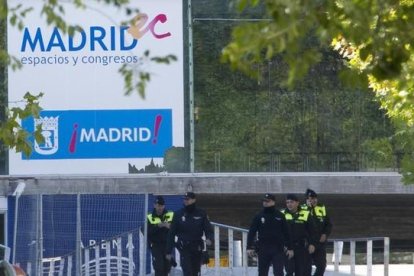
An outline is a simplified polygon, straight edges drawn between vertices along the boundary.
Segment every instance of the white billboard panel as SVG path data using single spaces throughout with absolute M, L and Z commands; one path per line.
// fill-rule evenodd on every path
M 68 23 L 82 27 L 71 37 L 53 26 L 48 26 L 40 12 L 44 1 L 8 0 L 9 8 L 21 5 L 34 8 L 24 20 L 23 31 L 9 25 L 8 34 L 8 52 L 23 64 L 23 68 L 16 71 L 9 70 L 9 101 L 12 108 L 28 90 L 31 94 L 45 93 L 40 103 L 44 110 L 39 120 L 27 119 L 22 124 L 30 132 L 40 123 L 45 142 L 40 144 L 34 142 L 33 154 L 27 157 L 11 150 L 9 160 L 9 174 L 81 174 L 128 173 L 128 163 L 142 169 L 153 159 L 156 164 L 162 165 L 164 153 L 169 147 L 184 147 L 183 53 L 182 0 L 147 0 L 131 1 L 130 6 L 140 12 L 126 16 L 122 9 L 92 1 L 86 1 L 86 9 L 78 9 L 68 2 L 62 2 L 65 8 L 65 19 Z M 151 73 L 151 80 L 147 86 L 144 100 L 136 94 L 125 96 L 123 92 L 124 80 L 118 71 L 124 64 Z M 153 56 L 176 55 L 177 61 L 168 65 L 151 63 L 142 59 L 146 50 Z M 120 25 L 132 19 L 136 20 L 130 25 Z

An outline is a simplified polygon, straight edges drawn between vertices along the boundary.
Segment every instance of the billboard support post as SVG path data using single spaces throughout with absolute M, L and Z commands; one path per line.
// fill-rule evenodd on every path
M 192 9 L 192 4 L 191 0 L 188 0 L 188 6 L 187 10 L 188 18 L 188 40 L 189 62 L 189 107 L 190 129 L 190 172 L 194 174 L 195 143 L 194 138 L 195 140 L 195 136 L 194 107 L 194 74 L 193 69 L 194 71 L 193 64 L 193 32 Z

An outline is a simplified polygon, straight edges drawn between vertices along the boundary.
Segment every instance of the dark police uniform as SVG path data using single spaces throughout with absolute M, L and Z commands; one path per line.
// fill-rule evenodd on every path
M 316 269 L 314 276 L 323 276 L 326 268 L 327 263 L 326 258 L 326 242 L 319 242 L 321 235 L 325 234 L 327 238 L 331 233 L 332 229 L 332 224 L 328 215 L 325 205 L 318 203 L 315 207 L 311 207 L 306 205 L 302 205 L 303 209 L 308 210 L 313 224 L 315 228 L 315 235 L 316 241 L 315 252 L 311 255 L 308 263 L 306 267 L 305 276 L 310 276 L 312 269 L 312 263 L 315 265 Z M 308 189 L 306 192 L 306 197 L 317 197 L 317 194 L 312 190 Z
M 258 253 L 258 264 L 259 276 L 267 276 L 268 274 L 271 263 L 273 266 L 274 275 L 279 276 L 283 276 L 283 269 L 285 257 L 284 251 L 284 247 L 286 247 L 290 250 L 292 249 L 290 236 L 287 223 L 283 214 L 273 206 L 263 208 L 263 210 L 256 215 L 252 221 L 248 234 L 247 249 L 255 249 L 255 241 L 256 233 L 258 233 L 257 249 Z M 265 196 L 270 196 L 274 202 L 274 196 L 266 194 Z
M 168 236 L 167 243 L 167 252 L 171 252 L 174 245 L 175 235 L 178 239 L 175 245 L 180 254 L 180 261 L 184 276 L 196 276 L 200 274 L 202 252 L 204 245 L 202 238 L 203 234 L 211 241 L 213 240 L 213 229 L 205 211 L 196 207 L 194 203 L 183 208 L 175 212 Z M 185 195 L 194 198 L 196 197 L 193 193 L 188 193 Z
M 294 252 L 294 256 L 291 260 L 286 260 L 285 270 L 286 268 L 286 276 L 303 276 L 305 271 L 305 266 L 309 261 L 309 256 L 308 249 L 309 245 L 316 245 L 315 236 L 315 231 L 312 221 L 311 223 L 310 212 L 299 207 L 298 205 L 298 210 L 294 213 L 290 212 L 287 208 L 282 211 L 288 224 L 291 235 L 292 240 L 292 244 Z M 297 197 L 292 195 L 288 195 L 287 199 L 298 201 Z
M 169 261 L 167 261 L 165 257 L 167 253 L 166 249 L 167 237 L 169 229 L 166 227 L 159 227 L 158 225 L 163 222 L 172 223 L 174 212 L 165 210 L 161 215 L 157 215 L 155 208 L 153 212 L 147 215 L 148 224 L 148 240 L 152 255 L 152 261 L 155 273 L 155 276 L 167 276 L 171 268 L 171 265 Z

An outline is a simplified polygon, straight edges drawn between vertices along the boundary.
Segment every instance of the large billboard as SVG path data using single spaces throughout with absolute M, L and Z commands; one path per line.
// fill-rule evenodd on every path
M 21 4 L 25 8 L 33 8 L 23 20 L 24 24 L 22 30 L 8 24 L 8 53 L 20 61 L 23 66 L 20 70 L 9 70 L 8 86 L 10 107 L 18 105 L 27 91 L 33 94 L 44 93 L 40 103 L 43 110 L 39 119 L 29 118 L 21 123 L 30 133 L 40 124 L 44 140 L 41 144 L 33 141 L 33 151 L 30 157 L 10 150 L 9 159 L 9 174 L 94 174 L 127 173 L 130 164 L 140 170 L 153 161 L 157 165 L 162 166 L 165 153 L 170 147 L 184 147 L 183 49 L 182 0 L 132 0 L 129 5 L 131 13 L 127 15 L 123 9 L 97 1 L 85 1 L 85 7 L 77 8 L 69 1 L 59 1 L 64 7 L 63 19 L 69 24 L 81 27 L 71 36 L 54 26 L 48 26 L 43 8 L 44 1 L 8 0 L 9 10 Z M 143 99 L 136 93 L 129 96 L 124 95 L 124 79 L 118 70 L 125 65 L 134 70 L 133 76 L 137 81 L 140 71 L 150 72 L 151 76 Z M 168 65 L 150 62 L 146 57 L 146 50 L 153 56 L 175 55 L 178 60 Z

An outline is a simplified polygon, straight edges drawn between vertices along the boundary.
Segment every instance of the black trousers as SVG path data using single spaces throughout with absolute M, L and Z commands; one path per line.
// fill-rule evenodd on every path
M 170 271 L 171 267 L 171 263 L 166 259 L 166 244 L 164 243 L 153 243 L 151 246 L 152 262 L 155 273 L 155 276 L 167 276 Z
M 202 249 L 201 242 L 191 242 L 179 247 L 181 267 L 183 271 L 183 276 L 196 276 L 200 275 L 201 265 Z
M 260 244 L 258 252 L 258 266 L 259 276 L 267 276 L 269 272 L 270 265 L 273 265 L 274 276 L 283 276 L 284 259 L 284 253 L 282 248 L 274 245 L 270 245 Z
M 310 257 L 308 251 L 304 244 L 294 245 L 294 257 L 290 259 L 286 258 L 285 268 L 286 272 L 286 276 L 304 276 L 305 274 L 306 264 L 310 261 L 308 260 Z
M 314 253 L 309 255 L 309 256 L 304 276 L 310 276 L 312 271 L 312 264 L 315 265 L 316 269 L 314 274 L 312 275 L 317 276 L 322 276 L 324 275 L 327 264 L 326 257 L 326 243 L 321 243 L 317 245 Z

